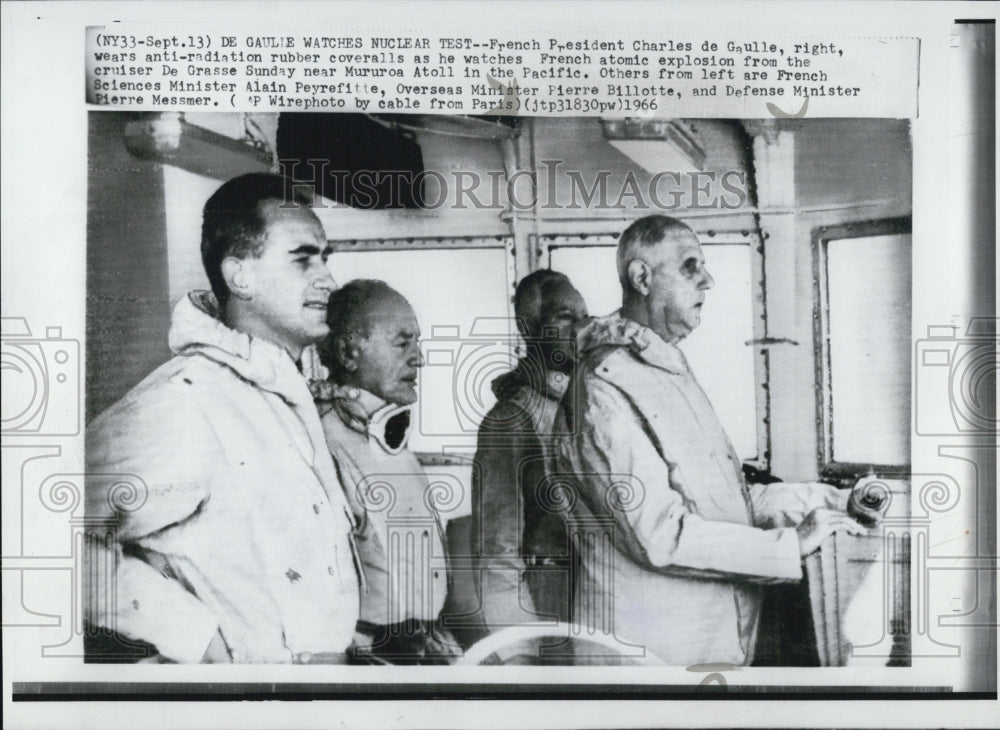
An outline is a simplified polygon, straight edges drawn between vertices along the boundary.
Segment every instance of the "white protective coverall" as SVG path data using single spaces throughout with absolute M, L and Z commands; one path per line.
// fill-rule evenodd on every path
M 626 653 L 650 653 L 669 665 L 686 666 L 708 663 L 749 664 L 752 660 L 761 602 L 761 583 L 801 579 L 799 541 L 794 528 L 814 506 L 833 506 L 839 503 L 835 488 L 820 484 L 745 486 L 740 461 L 714 411 L 679 350 L 648 329 L 616 314 L 592 320 L 577 333 L 580 364 L 561 406 L 556 432 L 556 469 L 573 488 L 567 499 L 567 514 L 583 566 L 575 591 L 574 621 L 620 639 Z
M 300 652 L 343 652 L 351 641 L 359 611 L 358 575 L 351 542 L 351 520 L 307 382 L 288 353 L 273 343 L 227 328 L 217 317 L 214 299 L 204 292 L 191 294 L 175 307 L 169 339 L 174 356 L 88 426 L 86 444 L 86 513 L 92 537 L 88 558 L 93 576 L 85 618 L 91 623 L 152 644 L 164 658 L 179 662 L 199 662 L 216 632 L 220 632 L 234 662 L 292 662 Z

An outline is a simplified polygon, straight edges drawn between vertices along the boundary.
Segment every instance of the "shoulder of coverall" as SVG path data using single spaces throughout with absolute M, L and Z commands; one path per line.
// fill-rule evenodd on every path
M 496 377 L 491 384 L 491 389 L 498 402 L 502 402 L 510 399 L 516 395 L 520 390 L 528 384 L 528 378 L 525 373 L 522 360 L 518 362 L 515 368 Z
M 309 401 L 304 381 L 290 356 L 281 347 L 228 328 L 219 318 L 218 307 L 209 291 L 194 291 L 179 301 L 173 310 L 168 342 L 175 356 L 152 372 L 123 397 L 88 425 L 88 431 L 95 433 L 116 422 L 118 428 L 132 416 L 148 428 L 171 428 L 196 414 L 211 412 L 239 382 L 247 387 L 275 392 L 290 403 Z M 159 412 L 159 419 L 151 416 Z
M 565 427 L 575 433 L 578 415 L 576 411 L 578 407 L 586 408 L 589 395 L 598 382 L 605 382 L 619 390 L 625 390 L 635 375 L 635 368 L 653 364 L 660 367 L 673 359 L 658 346 L 669 347 L 648 328 L 615 312 L 608 316 L 591 318 L 582 323 L 574 331 L 578 354 L 578 363 L 575 377 L 576 383 L 569 388 L 577 397 L 568 397 L 561 402 Z M 675 371 L 671 364 L 666 369 Z
M 523 385 L 515 390 L 508 391 L 504 398 L 499 399 L 481 421 L 479 430 L 480 442 L 491 436 L 506 438 L 527 433 L 533 430 L 530 410 L 530 399 L 528 386 Z
M 241 379 L 260 389 L 277 394 L 292 406 L 301 406 L 313 401 L 306 382 L 292 358 L 282 347 L 269 341 L 230 328 L 221 320 L 215 298 L 208 291 L 194 291 L 179 301 L 173 312 L 168 345 L 177 356 L 199 356 L 233 372 Z
M 653 333 L 647 328 L 631 320 L 622 317 L 618 311 L 608 316 L 590 318 L 577 327 L 574 332 L 578 356 L 578 373 L 585 376 L 589 372 L 596 370 L 613 352 L 626 350 L 636 353 L 643 351 L 649 346 Z
M 523 357 L 512 370 L 499 376 L 492 381 L 491 388 L 498 401 L 482 421 L 483 431 L 519 432 L 531 428 L 531 409 L 537 408 L 537 399 L 548 395 L 544 371 Z

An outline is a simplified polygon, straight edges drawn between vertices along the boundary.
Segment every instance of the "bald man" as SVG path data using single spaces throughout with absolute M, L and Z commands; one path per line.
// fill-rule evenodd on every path
M 515 310 L 518 328 L 527 345 L 525 355 L 513 370 L 493 380 L 492 387 L 498 402 L 481 423 L 473 472 L 472 546 L 478 558 L 476 576 L 487 631 L 542 621 L 569 620 L 571 574 L 571 553 L 566 528 L 555 504 L 550 504 L 552 485 L 547 482 L 550 437 L 558 404 L 566 391 L 575 358 L 571 344 L 571 329 L 588 315 L 584 301 L 565 274 L 543 269 L 521 279 L 515 294 Z
M 434 503 L 433 487 L 416 457 L 407 447 L 411 424 L 410 407 L 417 401 L 416 382 L 423 361 L 419 348 L 420 328 L 410 303 L 398 292 L 379 280 L 353 280 L 331 295 L 326 319 L 331 332 L 318 348 L 333 385 L 318 397 L 321 420 L 331 454 L 355 515 L 358 552 L 364 574 L 360 613 L 352 658 L 363 663 L 445 664 L 458 653 L 458 644 L 438 623 L 448 589 L 444 533 Z
M 620 237 L 617 260 L 624 305 L 616 314 L 592 320 L 577 333 L 578 367 L 571 388 L 576 397 L 564 399 L 557 419 L 556 456 L 559 472 L 574 486 L 571 521 L 581 553 L 582 570 L 576 585 L 575 621 L 593 630 L 612 633 L 627 651 L 654 656 L 667 664 L 685 666 L 710 663 L 749 664 L 753 656 L 763 583 L 800 580 L 802 559 L 835 530 L 863 531 L 843 510 L 846 498 L 832 486 L 816 483 L 745 486 L 740 460 L 677 344 L 700 324 L 705 297 L 714 285 L 696 234 L 678 219 L 651 215 L 632 224 Z

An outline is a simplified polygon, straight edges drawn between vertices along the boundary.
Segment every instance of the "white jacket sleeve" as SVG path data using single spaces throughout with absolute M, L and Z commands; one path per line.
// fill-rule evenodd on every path
M 802 576 L 798 539 L 794 529 L 765 530 L 733 523 L 707 520 L 689 510 L 681 493 L 674 488 L 683 475 L 672 473 L 641 425 L 640 418 L 625 397 L 610 384 L 596 378 L 589 379 L 574 434 L 559 439 L 556 446 L 561 470 L 573 473 L 581 497 L 595 514 L 614 518 L 616 529 L 614 539 L 616 545 L 636 562 L 667 572 L 760 581 L 797 580 Z
M 194 412 L 185 413 L 183 403 L 175 402 L 172 408 L 157 407 L 156 403 L 128 404 L 99 418 L 87 432 L 87 492 L 89 596 L 85 603 L 85 617 L 92 625 L 114 630 L 124 637 L 152 643 L 163 657 L 183 663 L 199 663 L 218 627 L 215 615 L 179 581 L 171 577 L 165 565 L 155 565 L 156 554 L 143 554 L 138 541 L 161 530 L 174 528 L 191 517 L 210 496 L 206 483 L 205 464 L 197 455 L 206 452 L 206 440 L 213 444 L 216 438 L 201 427 L 202 419 Z
M 766 528 L 797 527 L 810 512 L 817 508 L 845 511 L 850 491 L 838 489 L 831 485 L 819 482 L 794 483 L 790 482 L 780 482 L 771 484 L 757 484 L 749 486 L 756 527 Z

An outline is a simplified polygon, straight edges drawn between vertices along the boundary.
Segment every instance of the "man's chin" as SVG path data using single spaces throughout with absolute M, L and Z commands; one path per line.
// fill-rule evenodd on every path
M 311 340 L 310 344 L 315 344 L 327 337 L 330 332 L 330 327 L 324 322 L 321 324 L 314 323 L 305 329 L 308 336 Z
M 415 388 L 407 386 L 408 387 L 402 387 L 392 394 L 393 396 L 391 400 L 398 405 L 405 406 L 413 405 L 418 399 L 418 398 Z

